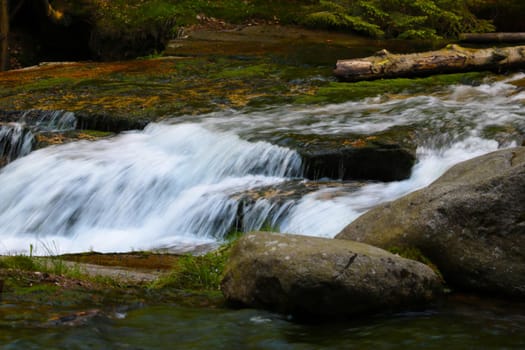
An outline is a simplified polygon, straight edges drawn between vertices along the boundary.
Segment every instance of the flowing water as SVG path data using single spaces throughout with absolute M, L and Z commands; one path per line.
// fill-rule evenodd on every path
M 270 226 L 283 232 L 332 237 L 353 220 L 376 204 L 391 200 L 429 184 L 456 163 L 504 147 L 522 144 L 525 131 L 525 93 L 509 82 L 525 77 L 520 74 L 505 78 L 490 76 L 484 84 L 448 86 L 426 94 L 386 96 L 324 106 L 284 106 L 252 111 L 225 111 L 205 115 L 184 117 L 164 123 L 150 124 L 144 130 L 123 133 L 115 137 L 93 142 L 82 141 L 33 151 L 26 148 L 0 171 L 0 253 L 27 251 L 31 243 L 39 254 L 54 253 L 166 248 L 189 251 L 201 245 L 217 245 L 233 229 L 252 230 Z M 122 313 L 105 313 L 77 327 L 40 328 L 30 324 L 10 328 L 8 321 L 0 323 L 0 348 L 5 349 L 167 349 L 369 349 L 525 349 L 525 308 L 522 304 L 503 305 L 488 303 L 451 302 L 421 310 L 329 324 L 306 325 L 293 322 L 285 317 L 255 310 L 189 309 L 175 305 L 149 306 Z M 417 160 L 409 180 L 387 183 L 361 183 L 349 192 L 342 182 L 340 186 L 317 184 L 316 191 L 278 201 L 262 196 L 250 202 L 241 202 L 242 194 L 259 189 L 277 188 L 291 182 L 312 182 L 303 179 L 301 158 L 297 152 L 271 143 L 289 133 L 328 135 L 351 133 L 368 135 L 400 126 L 412 126 L 417 132 Z M 0 314 L 8 314 L 18 304 L 0 303 Z M 68 128 L 75 123 L 70 114 L 69 122 L 56 128 Z M 29 305 L 37 313 L 39 305 Z
M 34 135 L 20 123 L 6 123 L 4 124 L 0 124 L 0 165 L 2 165 L 2 159 L 3 157 L 3 162 L 8 163 L 20 157 L 22 157 L 30 153 L 34 142 Z
M 74 113 L 63 111 L 28 111 L 19 113 L 13 112 L 11 118 L 17 121 L 0 123 L 0 167 L 5 163 L 9 163 L 21 157 L 28 155 L 34 147 L 35 142 L 35 134 L 42 132 L 62 131 L 75 129 L 76 125 L 76 119 Z
M 437 306 L 423 310 L 386 315 L 381 315 L 344 322 L 309 324 L 294 323 L 282 316 L 256 310 L 192 309 L 174 306 L 148 307 L 126 312 L 98 316 L 82 326 L 38 329 L 28 327 L 6 332 L 0 328 L 0 345 L 4 345 L 2 349 L 297 349 L 305 350 L 324 349 L 494 349 L 523 349 L 525 345 L 524 327 L 525 317 L 525 305 L 512 306 L 488 301 L 477 302 L 453 301 L 444 306 Z
M 504 80 L 492 79 L 478 86 L 460 85 L 447 87 L 428 95 L 384 96 L 340 104 L 315 107 L 289 106 L 249 112 L 229 111 L 178 119 L 165 123 L 150 124 L 145 130 L 128 132 L 113 138 L 92 142 L 79 142 L 45 148 L 31 153 L 0 170 L 0 182 L 9 185 L 0 187 L 0 249 L 3 253 L 25 251 L 31 243 L 38 253 L 46 254 L 46 247 L 53 247 L 61 253 L 93 250 L 107 252 L 162 248 L 190 250 L 200 245 L 220 243 L 229 232 L 236 229 L 247 231 L 269 226 L 282 232 L 331 237 L 362 213 L 378 203 L 391 200 L 429 184 L 455 163 L 520 142 L 525 129 L 524 93 L 508 82 L 524 77 L 519 74 Z M 411 125 L 418 131 L 417 162 L 408 180 L 388 183 L 370 183 L 351 193 L 332 186 L 295 198 L 278 202 L 262 197 L 250 203 L 241 203 L 238 195 L 255 189 L 281 185 L 292 180 L 302 180 L 301 158 L 295 151 L 267 142 L 277 135 L 309 133 L 322 135 L 351 133 L 369 134 L 402 125 Z M 515 130 L 501 134 L 489 130 Z

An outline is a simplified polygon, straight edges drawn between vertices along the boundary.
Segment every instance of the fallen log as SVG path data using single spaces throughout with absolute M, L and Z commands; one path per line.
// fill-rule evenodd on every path
M 450 45 L 440 50 L 409 54 L 393 54 L 384 49 L 372 56 L 354 59 L 338 60 L 333 73 L 340 81 L 348 81 L 371 80 L 385 78 L 412 77 L 448 73 L 453 73 L 473 71 L 492 70 L 500 71 L 512 68 L 520 68 L 525 67 L 525 46 L 518 46 L 497 48 L 477 49 L 466 48 L 456 45 Z
M 467 43 L 518 43 L 525 42 L 525 32 L 497 32 L 495 33 L 463 33 L 459 35 L 459 41 Z

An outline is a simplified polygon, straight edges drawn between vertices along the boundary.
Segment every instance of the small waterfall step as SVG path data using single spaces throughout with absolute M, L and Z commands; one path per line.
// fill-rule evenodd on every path
M 64 137 L 63 133 L 75 130 L 77 125 L 77 118 L 73 112 L 59 110 L 55 111 L 30 110 L 22 111 L 4 111 L 0 110 L 0 167 L 4 166 L 18 158 L 25 156 L 35 149 L 47 146 L 51 144 L 62 143 L 67 139 L 76 139 L 73 137 Z
M 35 139 L 32 132 L 26 125 L 19 123 L 0 123 L 0 167 L 5 165 L 20 157 L 22 157 L 30 153 L 35 143 Z
M 59 110 L 34 110 L 12 111 L 6 111 L 0 110 L 0 122 L 6 122 L 24 123 L 36 131 L 57 131 L 74 130 L 77 126 L 77 118 L 74 112 Z
M 315 194 L 318 200 L 331 201 L 338 197 L 346 196 L 357 191 L 370 182 L 358 181 L 345 182 L 335 181 L 320 181 L 316 182 L 298 179 L 293 179 L 276 184 L 257 187 L 231 194 L 230 199 L 234 200 L 237 205 L 237 212 L 235 221 L 230 231 L 241 232 L 249 232 L 264 229 L 279 230 L 286 218 L 287 213 L 297 206 L 305 196 Z

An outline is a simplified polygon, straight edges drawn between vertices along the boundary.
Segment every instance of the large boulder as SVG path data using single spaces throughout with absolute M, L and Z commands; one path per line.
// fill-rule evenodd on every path
M 336 238 L 355 240 L 385 248 L 398 247 L 415 247 L 436 264 L 447 282 L 458 289 L 519 297 L 525 297 L 525 147 L 520 147 L 495 152 L 458 164 L 429 186 L 395 201 L 381 205 L 366 213 L 344 229 Z
M 258 232 L 249 234 L 241 238 L 233 248 L 220 288 L 228 301 L 238 304 L 302 316 L 338 316 L 396 308 L 403 306 L 410 306 L 426 302 L 441 293 L 441 279 L 426 265 L 394 255 L 381 249 L 361 243 L 286 234 L 278 234 Z

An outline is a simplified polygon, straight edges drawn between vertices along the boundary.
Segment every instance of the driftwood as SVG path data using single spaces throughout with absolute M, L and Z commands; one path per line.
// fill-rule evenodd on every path
M 370 80 L 384 78 L 411 77 L 447 73 L 488 70 L 500 70 L 525 67 L 525 46 L 518 46 L 497 48 L 479 49 L 464 48 L 457 45 L 449 45 L 441 50 L 410 54 L 393 54 L 383 49 L 374 55 L 365 58 L 338 60 L 333 74 L 341 81 L 349 81 Z
M 460 34 L 459 38 L 461 42 L 470 43 L 520 43 L 525 42 L 525 33 L 521 32 L 498 32 L 494 33 L 464 33 Z

